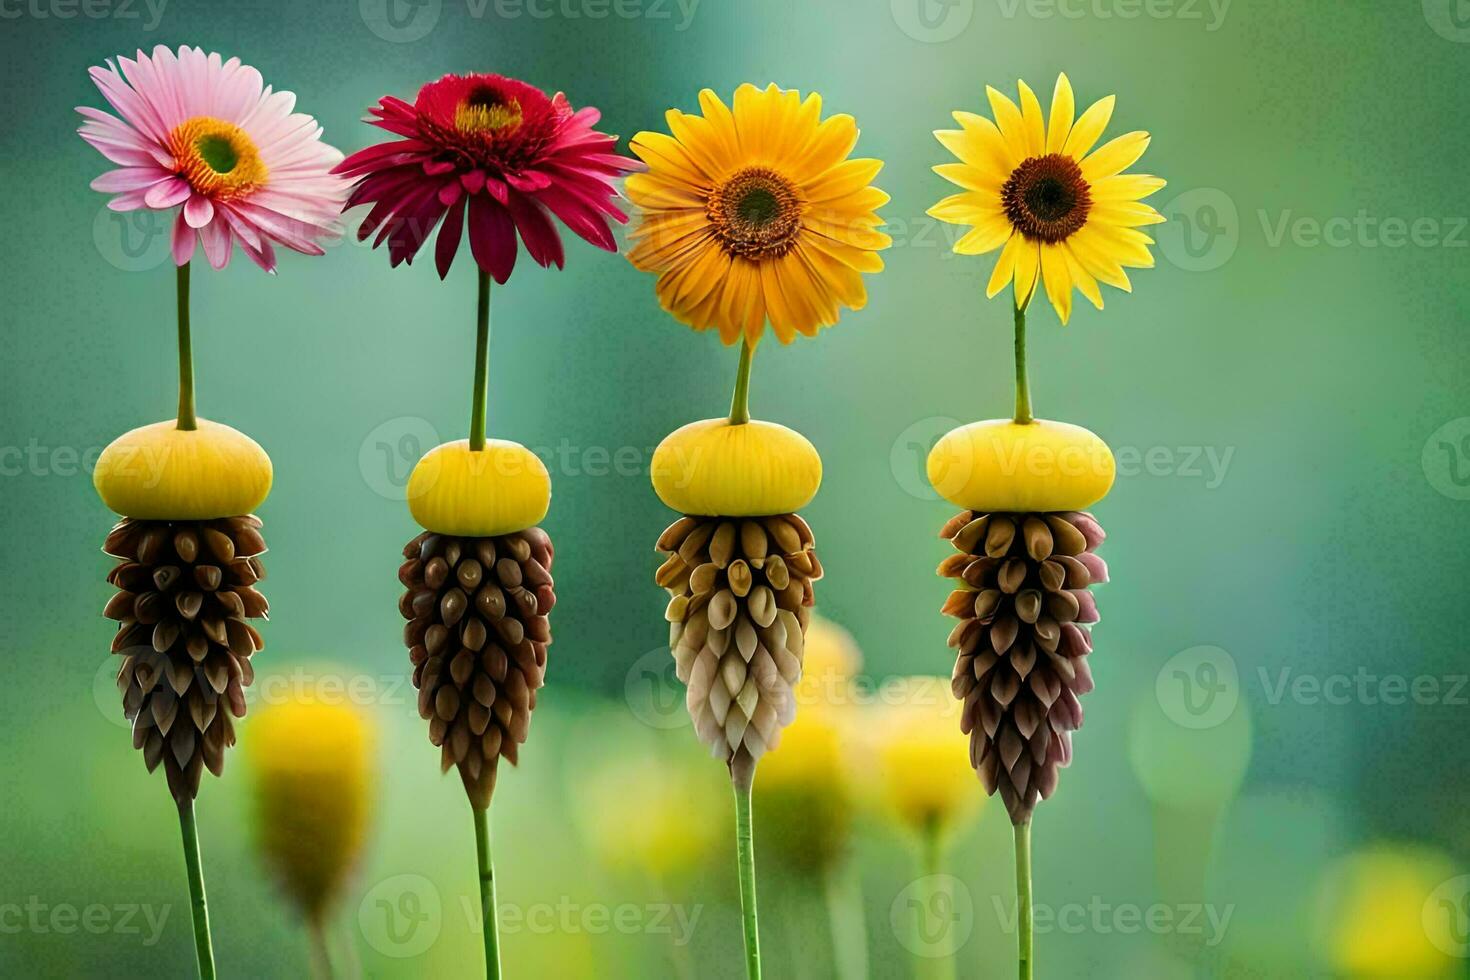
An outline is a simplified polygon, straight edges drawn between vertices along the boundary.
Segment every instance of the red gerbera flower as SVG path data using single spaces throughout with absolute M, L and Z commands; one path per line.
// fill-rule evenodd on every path
M 627 217 L 614 203 L 616 177 L 641 165 L 614 152 L 617 138 L 592 129 L 601 114 L 591 106 L 574 112 L 561 92 L 550 98 L 533 85 L 495 74 L 450 75 L 424 85 L 413 104 L 389 95 L 382 98 L 367 121 L 402 138 L 365 148 L 344 160 L 333 172 L 358 178 L 345 207 L 373 204 L 357 233 L 359 241 L 376 231 L 373 248 L 387 241 L 392 266 L 411 261 L 442 219 L 435 247 L 436 266 L 442 279 L 448 273 L 466 224 L 475 261 L 500 284 L 509 279 L 517 254 L 517 232 L 534 261 L 562 268 L 565 255 L 552 214 L 583 239 L 607 251 L 617 251 L 608 219 L 626 223 Z

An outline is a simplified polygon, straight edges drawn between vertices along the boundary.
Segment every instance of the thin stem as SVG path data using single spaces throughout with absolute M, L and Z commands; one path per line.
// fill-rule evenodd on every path
M 746 424 L 750 421 L 749 404 L 749 383 L 753 350 L 748 340 L 742 340 L 742 345 L 736 381 L 729 418 L 729 424 L 734 425 Z
M 738 871 L 742 913 L 742 920 L 748 980 L 760 980 L 761 972 L 755 874 L 755 863 L 752 826 L 751 791 L 754 768 L 752 764 L 747 767 L 732 767 L 732 781 L 736 805 L 736 831 Z
M 488 389 L 489 306 L 490 300 L 490 278 L 488 273 L 478 269 L 478 282 L 477 325 L 475 367 L 469 442 L 471 451 L 480 451 L 485 447 L 486 408 Z
M 311 949 L 312 975 L 320 980 L 333 980 L 335 975 L 332 963 L 324 924 L 320 915 L 312 915 L 308 924 L 309 940 Z
M 180 430 L 191 431 L 197 429 L 190 321 L 190 264 L 186 263 L 177 267 L 177 322 L 179 377 L 179 392 L 176 427 Z
M 1026 362 L 1025 322 L 1026 312 L 1024 306 L 1016 306 L 1014 312 L 1015 334 L 1014 348 L 1015 352 L 1015 378 L 1016 388 L 1014 421 L 1019 424 L 1029 424 L 1034 421 L 1030 396 Z
M 474 813 L 482 913 L 482 928 L 485 951 L 486 973 L 487 980 L 498 980 L 501 976 L 498 929 L 498 919 L 493 867 L 490 846 L 487 810 L 475 807 Z
M 953 907 L 953 899 L 948 878 L 943 876 L 943 827 L 938 819 L 930 819 L 925 823 L 920 842 L 920 874 L 929 881 L 932 889 L 926 897 L 930 908 L 935 911 Z M 937 955 L 922 961 L 928 965 L 925 974 L 931 980 L 953 980 L 955 973 L 955 949 L 946 948 Z
M 868 974 L 867 945 L 860 881 L 852 862 L 846 862 L 843 866 L 829 870 L 824 876 L 824 890 L 834 951 L 835 972 L 838 980 L 865 980 Z
M 207 903 L 202 872 L 196 822 L 192 799 L 178 803 L 183 848 L 191 899 L 191 907 L 195 938 L 198 972 L 201 980 L 214 980 L 216 973 L 209 926 Z
M 1033 980 L 1033 921 L 1031 863 L 1031 825 L 1029 819 L 1014 827 L 1016 864 L 1019 980 Z

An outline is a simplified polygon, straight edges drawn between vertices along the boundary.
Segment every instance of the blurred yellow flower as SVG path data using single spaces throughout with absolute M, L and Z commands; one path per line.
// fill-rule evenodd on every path
M 1381 843 L 1341 858 L 1329 867 L 1319 885 L 1318 948 L 1336 974 L 1356 980 L 1420 980 L 1458 975 L 1459 962 L 1454 955 L 1466 945 L 1461 918 L 1470 880 L 1460 875 L 1447 857 L 1426 847 Z
M 762 758 L 755 783 L 756 819 L 763 844 L 779 851 L 786 866 L 813 872 L 832 867 L 846 851 L 855 807 L 854 769 L 856 712 L 853 683 L 861 667 L 861 653 L 849 632 L 831 621 L 814 614 L 810 622 L 804 647 L 802 676 L 794 688 L 798 706 L 795 721 L 784 731 L 777 747 Z
M 967 741 L 959 730 L 960 703 L 951 696 L 949 679 L 935 676 L 916 676 L 890 680 L 878 691 L 870 725 L 865 725 L 874 765 L 863 771 L 870 772 L 876 796 L 887 814 L 904 827 L 920 835 L 940 833 L 972 814 L 985 798 L 967 755 Z
M 249 724 L 249 736 L 243 740 L 252 785 L 257 846 L 287 894 L 310 921 L 321 922 L 361 852 L 370 822 L 375 781 L 375 734 L 368 718 L 356 706 L 322 701 L 309 692 L 298 693 L 285 701 L 265 706 Z
M 1150 142 L 1147 132 L 1128 132 L 1094 149 L 1113 113 L 1114 96 L 1101 99 L 1076 118 L 1073 91 L 1064 73 L 1057 80 L 1048 117 L 1044 117 L 1037 96 L 1023 80 L 1019 82 L 1020 107 L 991 86 L 986 91 L 995 120 L 969 112 L 952 113 L 961 129 L 935 131 L 935 136 L 959 161 L 935 166 L 934 171 L 964 189 L 929 208 L 928 214 L 946 222 L 973 226 L 953 247 L 956 253 L 978 255 L 1001 249 L 986 291 L 991 298 L 1014 280 L 1017 308 L 1024 308 L 1040 283 L 1065 325 L 1070 315 L 1074 287 L 1100 309 L 1103 305 L 1099 282 L 1132 291 L 1124 267 L 1149 268 L 1155 264 L 1149 249 L 1154 240 L 1138 228 L 1166 220 L 1142 199 L 1166 185 L 1156 176 L 1122 173 L 1140 158 Z
M 590 850 L 605 869 L 622 873 L 647 873 L 662 882 L 701 864 L 729 832 L 725 817 L 728 803 L 727 781 L 719 770 L 703 765 L 703 753 L 689 754 L 671 746 L 668 753 L 638 750 L 634 745 L 602 745 L 607 758 L 574 788 L 584 819 L 578 821 Z

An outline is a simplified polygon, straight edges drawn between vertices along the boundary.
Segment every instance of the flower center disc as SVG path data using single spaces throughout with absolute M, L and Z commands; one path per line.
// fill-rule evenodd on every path
M 484 133 L 496 133 L 514 129 L 521 124 L 523 117 L 519 102 L 513 98 L 507 99 L 489 86 L 483 86 L 471 92 L 455 109 L 455 125 L 461 132 L 469 134 Z
M 268 172 L 260 158 L 255 144 L 240 127 L 212 117 L 199 116 L 188 119 L 174 128 L 167 138 L 168 148 L 174 157 L 177 171 L 197 193 L 219 200 L 228 200 L 248 194 L 265 182 Z
M 707 200 L 706 213 L 723 248 L 729 254 L 755 260 L 785 255 L 794 244 L 800 230 L 803 205 L 794 185 L 783 176 L 767 168 L 752 167 L 741 170 L 715 187 Z
M 1011 224 L 1027 238 L 1053 244 L 1064 240 L 1084 226 L 1091 206 L 1090 189 L 1076 161 L 1063 153 L 1027 158 L 1012 173 L 1002 187 L 1001 197 L 1004 210 Z

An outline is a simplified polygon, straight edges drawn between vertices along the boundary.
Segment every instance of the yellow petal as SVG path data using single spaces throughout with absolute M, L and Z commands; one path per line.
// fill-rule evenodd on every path
M 987 94 L 997 126 L 1005 141 L 1009 151 L 1016 160 L 1023 160 L 1030 155 L 1027 150 L 1028 143 L 1021 112 L 1009 98 L 991 86 L 987 86 Z
M 979 220 L 993 214 L 1002 214 L 1001 202 L 999 197 L 972 191 L 951 195 L 938 202 L 926 211 L 929 216 L 952 223 L 977 224 Z
M 1023 80 L 1018 80 L 1023 126 L 1026 143 L 1026 157 L 1041 156 L 1045 151 L 1046 138 L 1045 125 L 1039 101 L 1034 92 Z
M 1058 246 L 1067 264 L 1069 277 L 1083 295 L 1098 309 L 1103 309 L 1103 299 L 1096 280 L 1085 271 L 1066 243 L 1065 241 Z
M 1090 195 L 1095 202 L 1135 201 L 1151 195 L 1166 186 L 1166 181 L 1155 176 L 1143 174 L 1120 174 L 1110 177 L 1106 177 L 1092 183 L 1090 187 Z
M 1063 73 L 1058 76 L 1050 109 L 1049 127 L 1047 132 L 1046 153 L 1059 153 L 1064 146 L 1073 124 L 1075 113 L 1074 95 L 1067 76 Z
M 1018 307 L 1024 307 L 1034 291 L 1039 273 L 1039 248 L 1037 243 L 1025 239 L 1018 234 L 1016 238 L 1022 239 L 1022 243 L 1018 249 L 1015 267 L 1015 296 Z
M 1005 244 L 1011 236 L 1013 228 L 1002 212 L 993 216 L 984 218 L 954 245 L 953 250 L 956 254 L 971 255 L 985 254 Z
M 723 159 L 732 160 L 737 158 L 739 150 L 738 138 L 732 113 L 715 92 L 707 88 L 700 91 L 699 100 L 704 118 L 709 121 L 711 136 L 718 141 L 720 148 L 720 155 Z
M 707 198 L 706 192 L 699 187 L 662 174 L 647 172 L 629 175 L 624 186 L 629 199 L 644 210 L 675 209 L 704 209 Z
M 1084 179 L 1093 182 L 1118 174 L 1139 159 L 1149 144 L 1150 138 L 1146 132 L 1134 131 L 1115 138 L 1082 159 L 1080 164 Z
M 703 182 L 712 183 L 730 168 L 731 160 L 726 154 L 720 140 L 715 136 L 712 124 L 702 116 L 686 114 L 672 109 L 666 113 L 666 121 L 672 135 L 677 141 L 689 159 L 699 169 Z
M 800 240 L 805 246 L 817 249 L 859 272 L 874 273 L 882 271 L 884 264 L 882 259 L 875 250 L 862 247 L 812 231 L 802 235 Z
M 1131 284 L 1120 264 L 1106 252 L 1107 245 L 1094 230 L 1085 227 L 1068 238 L 1066 244 L 1083 269 L 1098 280 L 1127 292 L 1131 292 Z
M 1041 273 L 1046 294 L 1059 315 L 1062 324 L 1066 325 L 1070 317 L 1072 287 L 1068 268 L 1065 257 L 1058 245 L 1042 245 L 1040 251 Z
M 972 191 L 991 193 L 998 198 L 1004 181 L 995 179 L 990 175 L 973 166 L 963 163 L 948 163 L 935 166 L 931 170 L 952 183 Z
M 738 87 L 734 95 L 732 110 L 739 142 L 740 154 L 747 159 L 766 159 L 767 110 L 764 93 L 747 82 Z
M 1149 205 L 1135 201 L 1094 203 L 1088 214 L 1088 223 L 1095 222 L 1121 227 L 1136 227 L 1162 223 L 1167 220 Z
M 697 186 L 709 186 L 710 180 L 677 140 L 664 133 L 644 131 L 637 134 L 630 142 L 630 149 L 649 166 L 649 173 Z
M 1095 240 L 1099 251 L 1126 267 L 1149 268 L 1154 267 L 1154 260 L 1147 246 L 1152 244 L 1152 239 L 1137 230 L 1089 222 L 1083 230 L 1090 232 L 1089 240 Z
M 801 153 L 801 168 L 804 174 L 815 176 L 821 174 L 845 159 L 854 147 L 858 138 L 858 129 L 853 118 L 846 114 L 836 114 L 822 121 L 816 128 L 807 146 Z
M 1115 96 L 1109 95 L 1091 105 L 1075 123 L 1061 151 L 1079 161 L 1088 152 L 1100 137 L 1109 122 L 1115 103 Z
M 992 298 L 1011 282 L 1015 272 L 1018 257 L 1026 241 L 1020 233 L 1013 233 L 1007 241 L 991 273 L 986 292 L 987 298 Z
M 960 124 L 962 129 L 978 142 L 991 169 L 999 172 L 1001 181 L 1020 163 L 1022 158 L 1013 153 L 999 129 L 991 119 L 977 114 L 963 111 L 954 111 L 951 116 Z
M 815 180 L 804 185 L 802 189 L 807 201 L 812 204 L 844 198 L 856 193 L 868 185 L 882 168 L 882 160 L 860 158 L 847 160 L 823 174 Z

